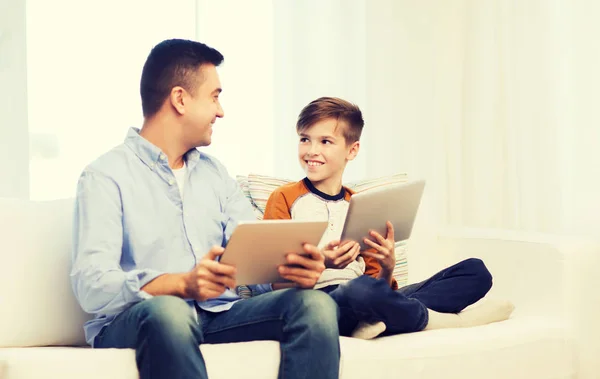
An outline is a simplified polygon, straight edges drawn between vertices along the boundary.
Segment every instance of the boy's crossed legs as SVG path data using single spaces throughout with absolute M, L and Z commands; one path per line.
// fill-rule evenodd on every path
M 381 334 L 390 335 L 442 328 L 476 326 L 507 319 L 514 308 L 511 303 L 504 301 L 488 301 L 479 306 L 463 311 L 468 306 L 475 303 L 485 296 L 492 286 L 492 277 L 482 261 L 478 259 L 467 259 L 441 271 L 425 281 L 403 287 L 395 291 L 390 288 L 385 281 L 363 276 L 338 287 L 324 289 L 340 306 L 340 334 L 369 339 Z

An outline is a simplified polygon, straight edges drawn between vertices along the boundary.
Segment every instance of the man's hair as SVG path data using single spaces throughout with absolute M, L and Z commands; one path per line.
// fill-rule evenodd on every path
M 152 49 L 144 65 L 141 77 L 140 92 L 144 117 L 150 117 L 156 114 L 169 95 L 173 87 L 180 86 L 190 93 L 195 93 L 199 81 L 197 75 L 198 68 L 204 64 L 220 65 L 223 61 L 223 55 L 215 49 L 199 42 L 180 39 L 170 39 L 159 43 Z
M 360 140 L 360 138 L 364 124 L 362 114 L 359 107 L 343 99 L 332 97 L 322 97 L 313 101 L 303 108 L 297 120 L 296 129 L 298 133 L 301 133 L 315 124 L 326 119 L 336 119 L 338 122 L 338 127 L 343 122 L 346 126 L 341 130 L 347 144 L 350 144 Z

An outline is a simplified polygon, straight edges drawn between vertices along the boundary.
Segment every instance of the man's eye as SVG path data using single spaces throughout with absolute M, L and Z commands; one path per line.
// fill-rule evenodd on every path
M 325 144 L 329 144 L 332 142 L 328 140 L 323 140 L 322 143 Z

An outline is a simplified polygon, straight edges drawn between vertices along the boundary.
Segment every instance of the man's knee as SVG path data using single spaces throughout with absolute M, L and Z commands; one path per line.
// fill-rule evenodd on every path
M 167 338 L 172 339 L 181 338 L 185 339 L 195 335 L 199 326 L 193 313 L 193 309 L 183 299 L 173 296 L 158 296 L 144 301 L 144 311 L 141 318 L 140 329 L 151 334 L 157 334 L 161 338 Z
M 335 329 L 337 332 L 338 309 L 337 305 L 333 299 L 327 294 L 321 291 L 311 290 L 297 290 L 293 289 L 288 291 L 285 301 L 290 310 L 289 314 L 298 321 L 308 324 L 316 328 L 322 327 Z

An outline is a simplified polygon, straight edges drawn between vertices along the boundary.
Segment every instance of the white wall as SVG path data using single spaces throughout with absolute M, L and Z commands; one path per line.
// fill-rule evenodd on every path
M 27 72 L 26 29 L 26 10 L 24 1 L 0 0 L 0 170 L 2 174 L 0 178 L 0 197 L 10 197 L 27 198 L 29 187 L 28 167 L 29 163 L 28 133 Z
M 273 5 L 271 1 L 247 1 L 231 0 L 209 1 L 199 0 L 197 12 L 197 40 L 215 48 L 224 55 L 224 62 L 218 69 L 223 88 L 220 98 L 226 116 L 216 122 L 212 138 L 212 145 L 202 150 L 216 156 L 227 168 L 231 176 L 250 173 L 273 174 L 273 156 L 275 137 L 273 133 L 274 72 L 273 43 Z
M 148 53 L 155 44 L 167 38 L 195 38 L 195 0 L 178 0 L 175 4 L 157 0 L 108 0 L 100 2 L 69 0 L 46 1 L 42 0 L 27 0 L 27 53 L 29 131 L 32 140 L 31 169 L 31 198 L 40 200 L 74 196 L 77 179 L 85 165 L 123 141 L 130 126 L 141 127 L 142 118 L 139 85 L 142 68 Z

